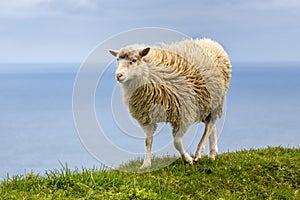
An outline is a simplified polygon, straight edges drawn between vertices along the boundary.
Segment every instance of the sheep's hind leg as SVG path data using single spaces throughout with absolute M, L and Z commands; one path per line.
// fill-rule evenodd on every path
M 184 130 L 181 128 L 176 128 L 178 127 L 174 128 L 173 126 L 173 130 L 174 144 L 175 148 L 179 151 L 184 161 L 189 163 L 192 164 L 193 162 L 193 160 L 191 156 L 185 151 L 183 147 L 182 140 L 184 134 L 186 130 Z
M 153 139 L 153 135 L 157 127 L 157 125 L 155 124 L 148 124 L 150 125 L 142 126 L 142 127 L 145 132 L 146 136 L 145 141 L 146 148 L 145 151 L 145 155 L 143 163 L 140 168 L 141 169 L 147 168 L 151 167 L 151 152 Z
M 214 124 L 211 122 L 207 122 L 205 125 L 205 129 L 202 137 L 197 147 L 197 149 L 195 153 L 194 161 L 196 161 L 200 159 L 201 159 L 201 152 L 203 151 L 207 138 L 209 137 Z
M 217 142 L 216 127 L 216 125 L 214 124 L 211 130 L 211 132 L 209 136 L 209 146 L 210 150 L 209 155 L 210 158 L 215 159 L 215 157 L 218 151 Z

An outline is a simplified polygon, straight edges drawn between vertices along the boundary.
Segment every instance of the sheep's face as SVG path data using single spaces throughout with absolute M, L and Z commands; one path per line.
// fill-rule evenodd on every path
M 151 48 L 137 49 L 128 48 L 124 48 L 119 51 L 115 51 L 111 50 L 109 52 L 117 58 L 118 63 L 116 73 L 116 78 L 120 83 L 124 83 L 137 78 L 140 76 L 142 71 L 143 71 L 142 66 L 146 64 L 145 63 L 142 58 L 147 55 Z

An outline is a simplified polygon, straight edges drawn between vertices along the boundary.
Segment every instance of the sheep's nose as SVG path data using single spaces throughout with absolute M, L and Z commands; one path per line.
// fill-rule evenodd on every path
M 117 73 L 116 75 L 116 79 L 119 81 L 123 75 L 122 73 Z

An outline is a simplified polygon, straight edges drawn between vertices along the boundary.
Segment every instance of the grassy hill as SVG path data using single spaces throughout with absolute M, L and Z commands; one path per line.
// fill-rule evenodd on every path
M 184 164 L 182 160 L 178 159 L 170 165 L 162 169 L 156 171 L 143 173 L 129 173 L 116 170 L 92 169 L 86 169 L 71 171 L 66 167 L 60 170 L 48 171 L 44 177 L 31 174 L 21 177 L 14 177 L 8 180 L 3 181 L 0 185 L 0 199 L 300 199 L 300 149 L 285 148 L 279 147 L 272 147 L 265 149 L 253 150 L 230 153 L 225 153 L 217 156 L 215 162 L 205 157 L 193 165 Z M 132 167 L 132 163 L 128 163 L 127 167 Z

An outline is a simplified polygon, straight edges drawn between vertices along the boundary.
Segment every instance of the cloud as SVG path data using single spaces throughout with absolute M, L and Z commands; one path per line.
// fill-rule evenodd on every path
M 262 1 L 256 0 L 252 2 L 252 3 L 255 8 L 262 9 L 284 9 L 295 8 L 299 8 L 300 6 L 300 1 L 296 0 L 272 0 Z
M 106 1 L 100 0 L 10 0 L 8 1 L 0 1 L 0 45 L 0 61 L 22 60 L 31 61 L 41 60 L 50 61 L 79 60 L 97 44 L 111 35 L 126 30 L 139 27 L 163 27 L 180 31 L 193 37 L 211 37 L 226 45 L 239 60 L 253 60 L 248 56 L 253 55 L 253 59 L 272 60 L 281 56 L 287 60 L 299 59 L 299 47 L 296 43 L 300 30 L 298 25 L 300 17 L 300 1 L 296 0 L 243 0 L 232 0 L 222 1 L 216 0 L 186 1 L 177 1 L 169 0 L 161 1 L 157 0 L 147 1 L 134 0 L 130 1 L 118 0 Z M 269 46 L 274 46 L 275 41 L 277 49 L 289 49 L 285 53 L 279 52 L 275 49 L 269 50 Z
M 98 6 L 97 4 L 97 0 L 66 0 L 62 1 L 58 0 L 11 0 L 9 1 L 0 1 L 0 8 L 1 12 L 0 14 L 0 18 L 17 18 L 15 19 L 22 18 L 36 18 L 42 16 L 53 16 L 84 12 L 91 12 L 95 11 Z
M 217 7 L 220 6 L 244 7 L 247 7 L 251 9 L 255 8 L 256 9 L 265 9 L 284 8 L 299 7 L 300 5 L 300 1 L 298 0 L 263 0 L 265 1 L 257 0 L 250 0 L 246 1 L 234 0 L 221 1 L 215 0 L 204 0 L 206 1 L 201 1 L 200 0 L 201 4 L 208 5 L 212 5 Z
M 154 0 L 146 2 L 135 0 L 131 1 L 113 0 L 108 1 L 94 0 L 63 0 L 65 1 L 57 0 L 10 0 L 8 1 L 0 1 L 0 18 L 37 18 L 43 16 L 72 16 L 76 14 L 87 15 L 93 14 L 98 15 L 108 14 L 110 16 L 120 16 L 122 13 L 127 15 L 121 16 L 140 14 L 143 18 L 143 14 L 160 13 L 157 17 L 166 18 L 174 17 L 178 14 L 183 17 L 185 15 L 196 14 L 201 16 L 201 12 L 205 14 L 211 11 L 216 10 L 221 12 L 227 9 L 259 10 L 286 9 L 291 9 L 300 8 L 300 0 L 267 0 L 263 1 L 259 0 L 250 0 L 246 1 L 234 0 L 223 1 L 215 0 L 209 0 L 182 2 L 180 3 L 169 0 L 163 1 Z

